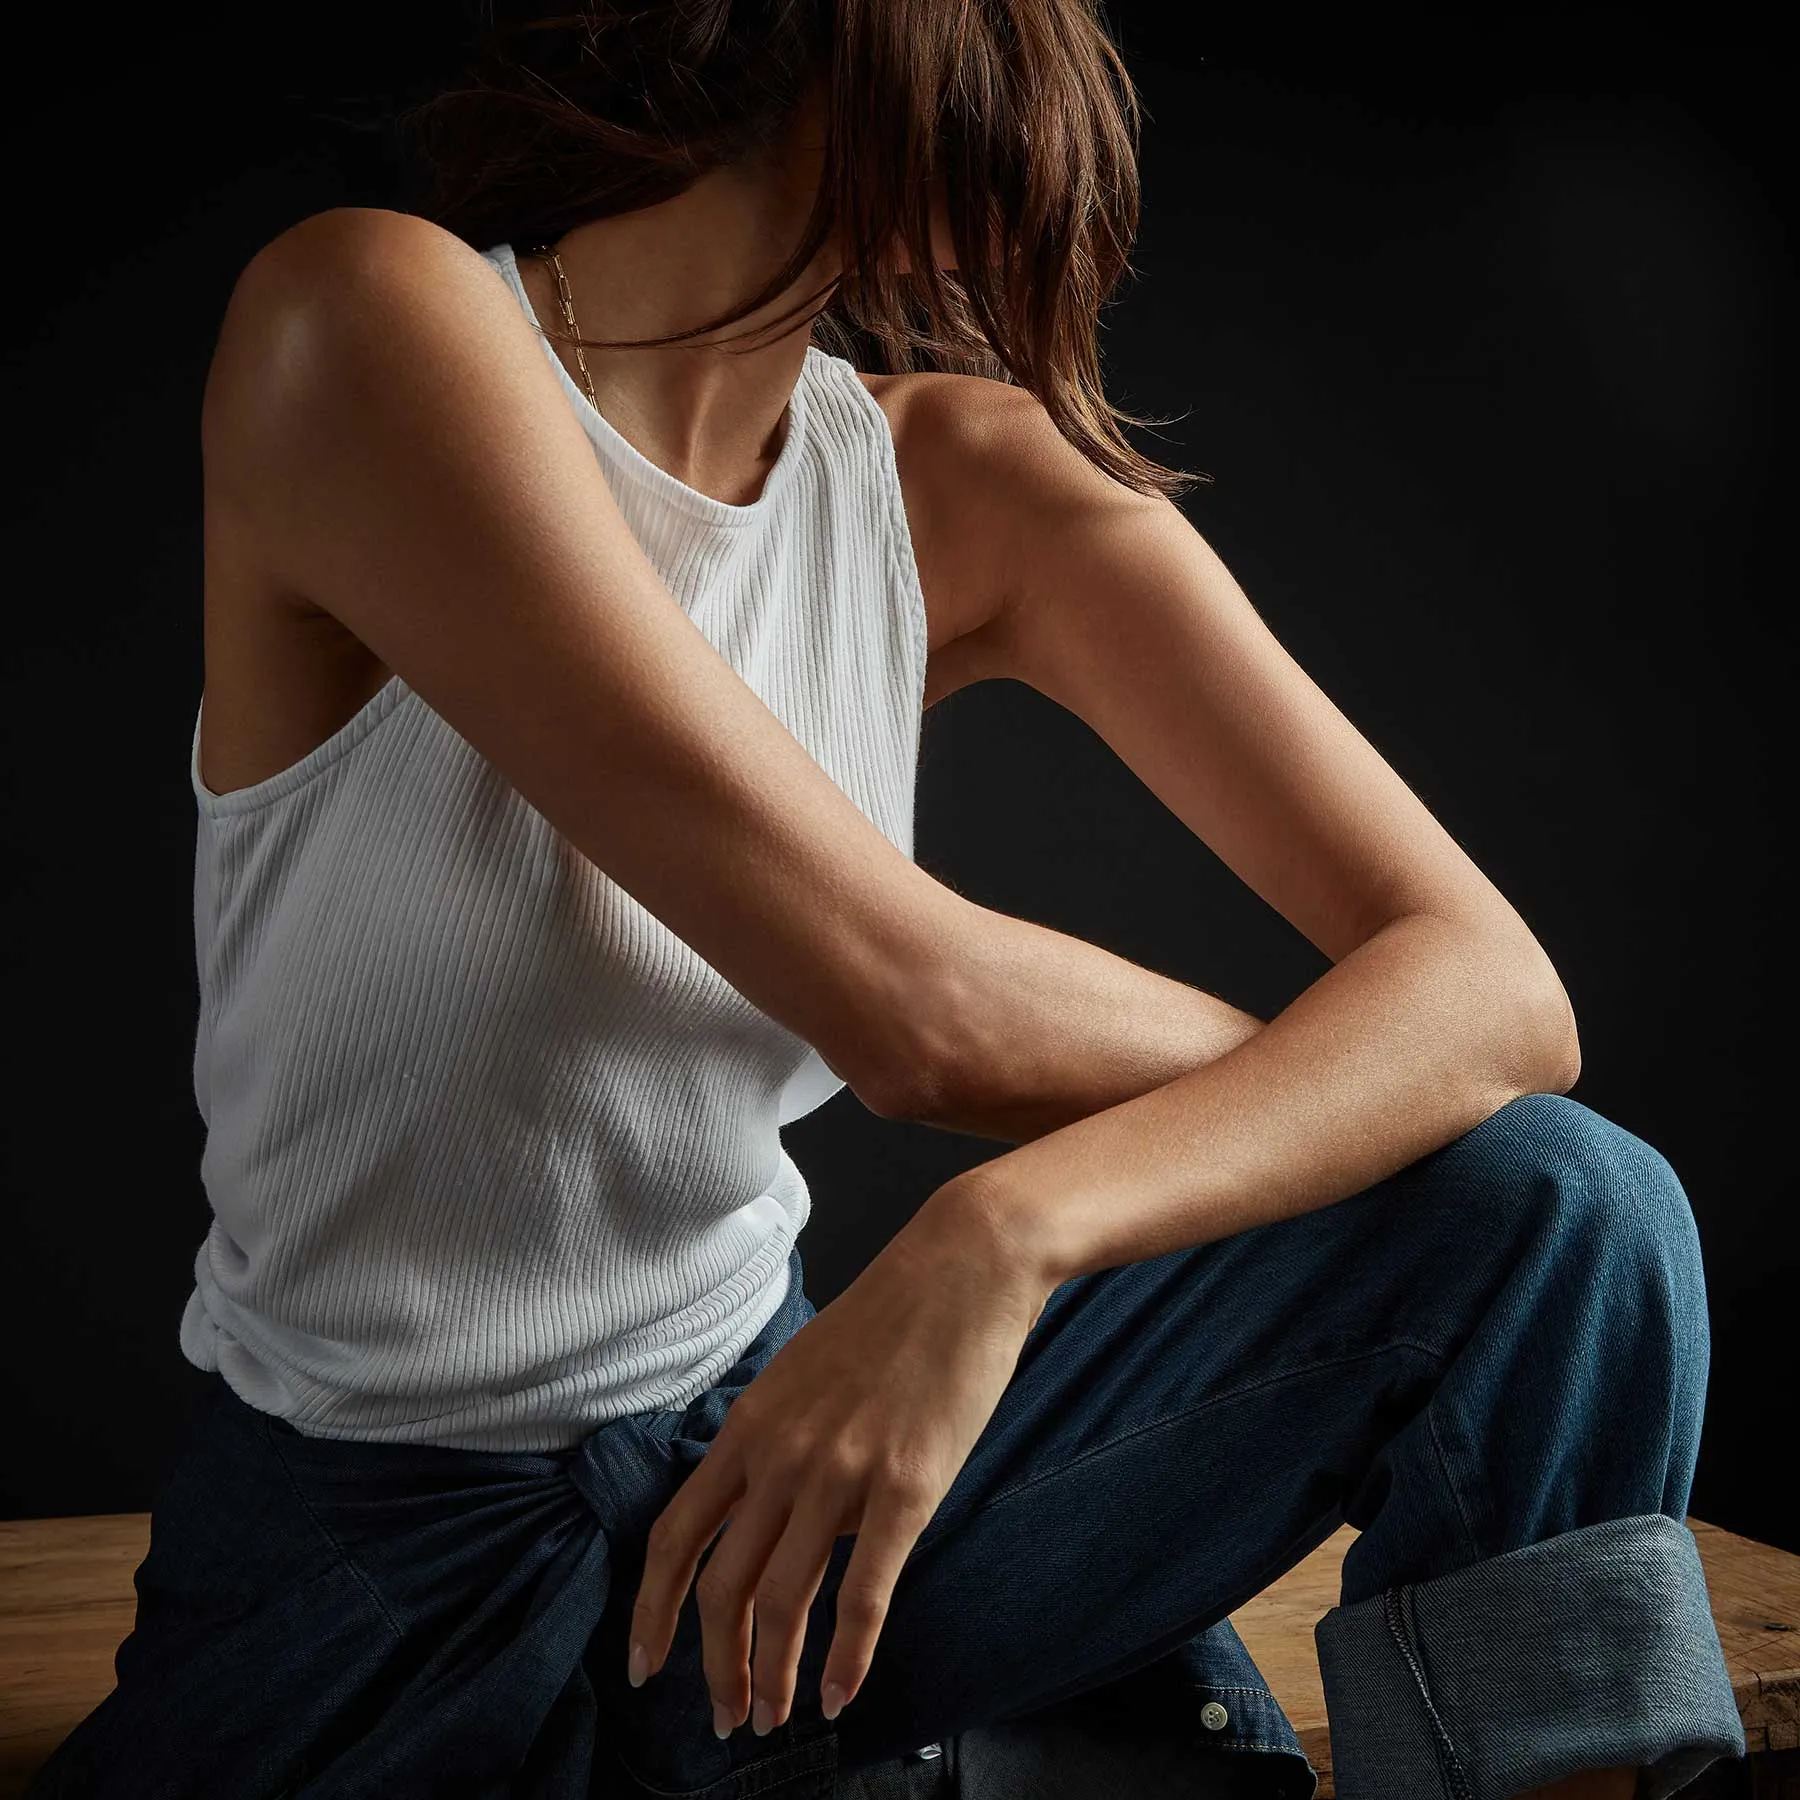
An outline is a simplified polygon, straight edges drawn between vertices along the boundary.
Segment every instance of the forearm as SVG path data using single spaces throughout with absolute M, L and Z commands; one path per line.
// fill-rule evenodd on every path
M 1272 1021 L 1205 1065 L 991 1160 L 939 1190 L 915 1218 L 917 1229 L 992 1227 L 1043 1293 L 1075 1275 L 1157 1256 L 1332 1203 L 1375 1183 L 1467 1131 L 1523 1093 L 1567 1090 L 1578 1069 L 1578 1050 L 1565 996 L 1540 954 L 1515 939 L 1418 914 L 1396 920 L 1334 965 Z
M 1089 942 L 1023 920 L 981 910 L 975 929 L 953 934 L 954 960 L 937 971 L 931 989 L 939 998 L 937 1081 L 909 1097 L 906 1117 L 935 1127 L 1020 1145 L 1151 1091 L 1228 1053 L 1264 1027 L 1260 1019 L 1209 993 L 1146 969 Z

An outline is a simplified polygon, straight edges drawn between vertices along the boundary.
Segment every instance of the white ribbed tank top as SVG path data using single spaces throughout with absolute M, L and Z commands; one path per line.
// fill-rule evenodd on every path
M 197 806 L 194 930 L 200 993 L 193 1086 L 206 1131 L 201 1173 L 213 1214 L 179 1332 L 185 1356 L 309 1436 L 517 1451 L 563 1449 L 614 1416 L 686 1404 L 725 1373 L 786 1296 L 789 1252 L 811 1209 L 808 1188 L 778 1132 L 844 1086 L 804 1041 L 769 1017 L 579 852 L 397 674 L 333 736 L 283 772 L 220 796 L 200 781 L 198 716 L 189 767 Z M 543 341 L 635 537 L 697 627 L 849 797 L 909 858 L 926 655 L 924 610 L 886 418 L 849 363 L 809 345 L 781 450 L 756 501 L 739 507 L 699 493 L 650 462 L 596 412 Z M 483 253 L 532 313 L 509 245 Z

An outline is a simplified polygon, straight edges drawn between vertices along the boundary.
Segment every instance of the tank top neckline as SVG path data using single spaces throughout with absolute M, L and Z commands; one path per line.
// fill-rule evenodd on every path
M 786 429 L 782 444 L 756 499 L 744 504 L 727 503 L 687 485 L 647 457 L 599 412 L 566 369 L 542 327 L 522 281 L 512 244 L 500 243 L 486 253 L 509 284 L 532 325 L 538 330 L 553 366 L 591 440 L 608 455 L 614 466 L 671 506 L 707 523 L 728 526 L 749 526 L 767 517 L 790 482 L 800 461 L 807 420 L 807 381 L 827 353 L 809 343 L 801 373 L 784 414 Z

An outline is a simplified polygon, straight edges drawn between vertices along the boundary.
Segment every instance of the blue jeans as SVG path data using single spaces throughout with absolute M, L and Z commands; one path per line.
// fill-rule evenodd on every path
M 819 1713 L 819 1684 L 852 1537 L 839 1538 L 810 1618 L 792 1717 L 766 1737 L 714 1738 L 691 1589 L 666 1666 L 637 1691 L 625 1683 L 626 1637 L 647 1528 L 714 1438 L 733 1399 L 812 1313 L 794 1252 L 787 1300 L 726 1379 L 686 1407 L 610 1421 L 569 1451 L 537 1456 L 310 1439 L 217 1388 L 156 1505 L 134 1630 L 117 1653 L 118 1686 L 39 1774 L 30 1795 L 332 1800 L 405 1794 L 555 1797 L 651 1795 L 827 1800 L 837 1773 L 1083 1694 L 1260 1791 L 1308 1800 L 1314 1783 L 1294 1733 L 1226 1618 L 1346 1521 L 1360 1530 L 1345 1562 L 1341 1602 L 1316 1629 L 1341 1800 L 1497 1800 L 1586 1767 L 1644 1766 L 1643 1800 L 1660 1800 L 1744 1742 L 1685 1509 L 1700 1427 L 1709 1346 L 1698 1240 L 1683 1187 L 1658 1151 L 1576 1101 L 1533 1094 L 1386 1180 L 1337 1204 L 1215 1243 L 1085 1275 L 1055 1289 L 992 1418 L 904 1567 L 863 1688 L 834 1723 Z

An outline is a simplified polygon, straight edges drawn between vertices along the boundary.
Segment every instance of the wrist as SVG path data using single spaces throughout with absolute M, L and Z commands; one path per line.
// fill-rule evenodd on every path
M 909 1221 L 906 1231 L 938 1253 L 980 1263 L 990 1273 L 994 1293 L 1021 1312 L 1028 1330 L 1040 1315 L 1046 1300 L 1063 1279 L 1047 1254 L 1044 1241 L 1028 1229 L 1018 1210 L 1005 1204 L 1000 1186 L 976 1167 L 939 1187 Z

